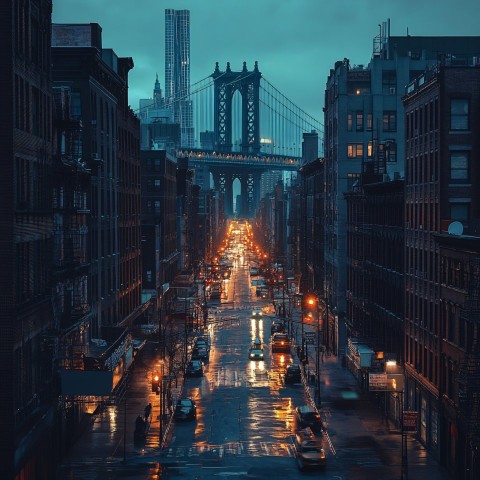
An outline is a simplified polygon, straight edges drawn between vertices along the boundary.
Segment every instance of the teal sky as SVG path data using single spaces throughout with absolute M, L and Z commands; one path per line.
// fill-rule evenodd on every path
M 379 33 L 378 24 L 390 18 L 392 35 L 405 35 L 408 29 L 410 35 L 420 36 L 439 35 L 479 35 L 480 1 L 474 0 L 205 0 L 53 0 L 53 22 L 58 23 L 99 23 L 103 29 L 103 47 L 114 49 L 118 56 L 133 56 L 135 67 L 130 76 L 130 105 L 137 110 L 139 98 L 151 98 L 155 75 L 158 71 L 162 89 L 164 81 L 164 12 L 166 8 L 189 9 L 191 18 L 191 79 L 192 83 L 211 75 L 217 60 L 223 70 L 228 60 L 234 69 L 240 69 L 244 60 L 251 69 L 256 59 L 263 75 L 284 94 L 306 111 L 321 121 L 325 83 L 330 70 L 336 61 L 348 57 L 352 64 L 367 64 L 371 57 L 373 37 Z

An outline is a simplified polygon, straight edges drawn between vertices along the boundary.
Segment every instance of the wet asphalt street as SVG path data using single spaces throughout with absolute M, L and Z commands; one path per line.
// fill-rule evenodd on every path
M 400 435 L 393 425 L 384 419 L 379 408 L 365 395 L 360 393 L 355 379 L 335 357 L 324 358 L 321 365 L 322 416 L 326 425 L 323 441 L 327 456 L 327 468 L 320 471 L 300 472 L 296 465 L 293 448 L 293 437 L 296 427 L 294 416 L 295 407 L 309 402 L 314 390 L 307 384 L 284 385 L 283 372 L 287 364 L 299 361 L 294 355 L 270 353 L 270 325 L 275 313 L 269 300 L 262 300 L 257 297 L 249 273 L 250 260 L 245 250 L 240 250 L 232 258 L 234 266 L 230 279 L 224 282 L 222 298 L 215 308 L 210 308 L 212 347 L 203 378 L 178 379 L 172 384 L 174 401 L 180 397 L 192 397 L 197 405 L 197 417 L 195 421 L 161 425 L 166 442 L 164 450 L 159 449 L 159 397 L 150 391 L 151 372 L 159 367 L 159 357 L 152 348 L 146 350 L 132 372 L 126 402 L 109 407 L 95 417 L 91 427 L 79 439 L 59 471 L 58 480 L 158 479 L 163 478 L 194 480 L 233 478 L 281 479 L 320 478 L 335 480 L 400 479 L 401 451 Z M 448 479 L 445 471 L 430 457 L 413 436 L 409 441 L 409 480 Z M 134 419 L 149 401 L 153 406 L 151 423 L 146 445 L 138 447 L 133 442 Z M 248 358 L 249 347 L 257 337 L 264 343 L 264 361 L 253 361 Z M 261 318 L 252 318 L 252 310 L 262 310 Z M 293 316 L 298 322 L 299 312 L 293 311 Z

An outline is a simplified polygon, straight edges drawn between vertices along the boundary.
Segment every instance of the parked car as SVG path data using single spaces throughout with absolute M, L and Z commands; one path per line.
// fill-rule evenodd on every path
M 210 295 L 210 300 L 220 300 L 221 298 L 221 294 L 220 290 L 216 289 L 212 289 Z
M 265 298 L 268 296 L 269 290 L 268 292 L 268 288 L 266 285 L 262 284 L 263 285 L 257 285 L 256 288 L 256 296 L 261 296 L 259 297 Z M 267 295 L 264 297 L 262 297 L 263 294 Z
M 272 352 L 275 353 L 277 352 L 290 353 L 290 344 L 289 339 L 287 334 L 283 333 L 275 333 L 272 337 Z
M 307 428 L 297 431 L 294 441 L 294 448 L 296 461 L 300 470 L 304 470 L 308 468 L 326 467 L 326 456 L 321 439 L 317 439 L 311 429 L 307 427 Z
M 296 420 L 298 428 L 304 428 L 309 427 L 312 431 L 317 432 L 321 432 L 323 428 L 323 423 L 319 414 L 312 406 L 308 405 L 304 405 L 296 407 L 295 412 Z
M 193 348 L 192 352 L 191 359 L 192 360 L 208 361 L 209 356 L 209 352 L 206 348 L 202 347 L 195 347 L 197 348 Z
M 193 399 L 189 398 L 182 398 L 177 401 L 174 413 L 174 419 L 179 421 L 186 420 L 196 420 L 196 405 Z
M 194 344 L 194 348 L 204 348 L 210 351 L 210 345 L 208 341 L 203 337 L 199 337 L 195 340 Z
M 284 383 L 286 384 L 290 384 L 301 383 L 302 380 L 301 375 L 301 370 L 299 365 L 297 364 L 291 364 L 286 367 L 284 377 Z
M 274 333 L 283 333 L 285 330 L 285 324 L 284 326 L 283 322 L 277 321 L 273 321 L 271 325 L 271 332 L 272 336 Z
M 190 361 L 189 361 L 186 368 L 185 375 L 188 377 L 196 377 L 194 376 L 202 377 L 204 373 L 203 367 L 204 363 L 200 360 L 192 360 Z

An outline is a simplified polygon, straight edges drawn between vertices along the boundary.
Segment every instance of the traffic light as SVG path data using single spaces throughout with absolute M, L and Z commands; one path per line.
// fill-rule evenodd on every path
M 153 373 L 152 378 L 152 392 L 159 394 L 159 390 L 160 378 L 158 373 Z

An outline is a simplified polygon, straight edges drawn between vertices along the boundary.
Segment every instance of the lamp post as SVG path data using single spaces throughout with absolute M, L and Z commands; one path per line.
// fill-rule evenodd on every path
M 320 315 L 317 307 L 317 337 L 316 360 L 316 375 L 315 379 L 316 383 L 316 403 L 317 407 L 320 407 L 321 403 L 320 369 L 320 352 L 321 344 L 320 339 L 321 341 L 320 328 Z
M 398 398 L 400 409 L 401 444 L 401 471 L 400 480 L 408 480 L 408 432 L 406 426 L 405 412 L 404 408 L 405 398 L 404 399 L 405 391 L 404 380 L 405 376 L 404 372 L 395 360 L 388 360 L 385 365 L 385 371 L 387 375 L 387 392 L 394 392 L 394 396 Z M 414 421 L 416 425 L 416 415 Z

